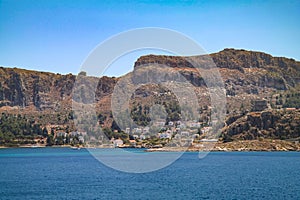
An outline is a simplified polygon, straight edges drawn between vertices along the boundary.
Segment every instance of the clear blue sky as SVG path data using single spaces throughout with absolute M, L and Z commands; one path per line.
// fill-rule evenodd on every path
M 216 52 L 228 47 L 248 49 L 266 52 L 276 56 L 284 56 L 300 60 L 300 1 L 163 1 L 120 1 L 116 0 L 108 1 L 102 0 L 98 1 L 36 0 L 0 0 L 0 66 L 6 66 L 55 72 L 66 74 L 70 72 L 77 74 L 81 64 L 93 48 L 101 42 L 111 36 L 130 29 L 146 27 L 159 27 L 172 29 L 183 33 L 197 41 L 208 52 Z M 136 55 L 133 55 L 124 62 L 125 68 L 115 66 L 108 74 L 113 75 L 120 75 L 131 67 Z

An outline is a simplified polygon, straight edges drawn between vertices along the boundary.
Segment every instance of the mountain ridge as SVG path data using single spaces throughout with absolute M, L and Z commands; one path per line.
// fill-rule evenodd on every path
M 276 57 L 260 52 L 230 49 L 228 48 L 217 53 L 209 54 L 207 58 L 213 60 L 223 79 L 226 90 L 227 110 L 227 118 L 236 116 L 231 124 L 223 130 L 224 134 L 236 140 L 240 138 L 245 139 L 255 130 L 247 128 L 251 123 L 254 127 L 251 117 L 244 118 L 240 113 L 251 113 L 252 101 L 265 99 L 272 109 L 278 109 L 292 105 L 298 105 L 297 96 L 299 92 L 300 76 L 300 62 L 293 59 L 281 57 Z M 42 127 L 49 125 L 59 125 L 63 129 L 76 130 L 72 121 L 72 109 L 73 89 L 76 79 L 76 75 L 70 74 L 62 75 L 49 72 L 41 72 L 16 68 L 8 68 L 0 67 L 0 111 L 3 113 L 27 115 Z M 106 127 L 110 127 L 114 124 L 111 113 L 111 96 L 115 86 L 120 78 L 110 77 L 104 76 L 100 78 L 86 76 L 83 71 L 84 80 L 80 88 L 83 90 L 90 90 L 88 82 L 96 85 L 95 97 L 97 110 L 101 126 Z M 156 55 L 147 55 L 139 57 L 134 64 L 135 69 L 141 66 L 152 64 L 160 64 L 165 65 L 174 69 L 184 76 L 187 80 L 191 82 L 196 89 L 197 95 L 205 94 L 206 90 L 205 82 L 199 73 L 193 69 L 193 65 L 189 63 L 187 57 Z M 135 95 L 137 99 L 132 102 L 136 105 L 141 104 L 148 104 L 153 100 L 150 96 L 152 86 L 139 89 Z M 201 98 L 203 102 L 202 108 L 202 115 L 198 120 L 206 121 L 209 112 L 211 111 L 204 106 L 209 106 L 209 97 Z M 272 130 L 264 130 L 260 137 L 264 135 L 271 135 L 278 134 Z M 236 131 L 236 127 L 240 127 L 238 121 L 245 124 L 245 128 L 240 131 Z M 161 71 L 153 71 L 153 77 L 162 76 Z M 298 124 L 288 127 L 289 130 L 297 130 Z M 285 135 L 287 137 L 298 135 L 293 132 Z M 260 125 L 255 125 L 257 132 L 261 131 Z M 272 134 L 265 134 L 266 131 L 273 131 Z M 139 78 L 143 81 L 143 76 Z M 271 115 L 277 115 L 271 112 Z M 284 127 L 290 126 L 285 124 Z M 174 113 L 170 113 L 174 117 Z

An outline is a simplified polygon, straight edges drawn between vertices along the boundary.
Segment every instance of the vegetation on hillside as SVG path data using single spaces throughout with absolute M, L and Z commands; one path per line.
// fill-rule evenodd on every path
M 28 144 L 35 144 L 34 140 L 37 136 L 46 137 L 47 135 L 47 130 L 41 128 L 40 124 L 36 123 L 34 119 L 27 118 L 26 116 L 23 116 L 19 114 L 17 115 L 2 113 L 0 116 L 0 145 L 5 145 Z

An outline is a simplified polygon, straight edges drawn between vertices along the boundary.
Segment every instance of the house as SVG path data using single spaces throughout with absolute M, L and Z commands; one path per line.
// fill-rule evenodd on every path
M 141 139 L 139 140 L 145 140 L 146 139 L 146 135 L 142 134 L 142 136 L 141 134 L 139 138 Z
M 58 137 L 66 137 L 67 135 L 67 133 L 63 132 L 59 132 L 55 135 Z
M 123 140 L 119 139 L 114 139 L 113 141 L 114 147 L 119 147 L 123 145 Z
M 134 128 L 132 132 L 136 134 L 141 134 L 142 133 L 142 129 L 140 128 Z
M 160 127 L 161 127 L 165 126 L 165 122 L 163 121 L 156 121 L 155 124 L 155 126 Z
M 181 136 L 186 136 L 187 137 L 191 134 L 187 131 L 182 131 L 181 134 Z
M 70 136 L 74 137 L 79 135 L 79 132 L 75 131 L 74 131 L 70 133 Z
M 169 126 L 173 126 L 174 124 L 174 122 L 170 121 L 168 123 Z
M 126 128 L 125 131 L 125 133 L 130 134 L 130 128 Z
M 78 139 L 80 143 L 84 143 L 84 137 L 80 135 L 79 137 L 78 135 Z
M 133 135 L 131 136 L 135 139 L 138 139 L 140 137 L 137 135 Z
M 201 130 L 201 132 L 204 133 L 202 134 L 207 133 L 211 130 L 212 130 L 212 127 L 203 127 Z
M 201 123 L 199 122 L 190 122 L 189 125 L 189 127 L 194 128 L 200 128 L 201 127 Z
M 134 147 L 136 146 L 136 141 L 134 140 L 129 140 L 130 145 Z
M 160 134 L 159 137 L 161 139 L 171 139 L 172 135 L 170 132 L 164 132 Z

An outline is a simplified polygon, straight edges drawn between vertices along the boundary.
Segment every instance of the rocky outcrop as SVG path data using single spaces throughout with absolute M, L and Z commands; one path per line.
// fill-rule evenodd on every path
M 73 87 L 77 76 L 70 74 L 64 75 L 45 72 L 41 72 L 12 68 L 6 68 L 0 67 L 0 106 L 17 106 L 21 108 L 32 106 L 39 110 L 56 110 L 57 104 L 63 104 L 70 109 Z M 91 77 L 86 77 L 86 82 L 82 83 L 82 87 L 88 87 L 90 81 L 91 82 L 98 84 L 95 95 L 98 100 L 102 97 L 111 94 L 117 79 L 115 78 L 103 77 L 99 79 Z
M 260 52 L 242 50 L 228 49 L 224 49 L 223 51 L 209 55 L 198 56 L 196 63 L 200 63 L 201 67 L 208 66 L 215 66 L 221 69 L 222 74 L 228 86 L 228 94 L 234 94 L 234 90 L 235 86 L 247 86 L 251 85 L 259 87 L 265 87 L 274 88 L 278 90 L 285 90 L 300 83 L 300 62 L 294 61 L 296 60 L 280 57 L 273 57 L 268 54 Z M 184 75 L 187 79 L 194 81 L 190 78 L 196 75 L 195 71 L 192 71 L 195 65 L 194 59 L 188 57 L 166 56 L 149 55 L 140 57 L 135 63 L 134 67 L 138 68 L 142 66 L 147 66 L 153 64 L 162 65 L 184 71 L 190 73 Z M 247 93 L 257 93 L 257 90 L 247 88 Z M 194 84 L 199 86 L 199 84 Z
M 290 139 L 294 138 L 296 140 L 300 138 L 300 109 L 294 109 L 290 110 L 288 109 L 283 109 L 279 110 L 268 110 L 260 112 L 251 112 L 245 115 L 238 118 L 233 122 L 224 128 L 223 133 L 223 138 L 227 138 L 229 137 L 233 140 L 253 140 L 261 138 L 278 139 Z

